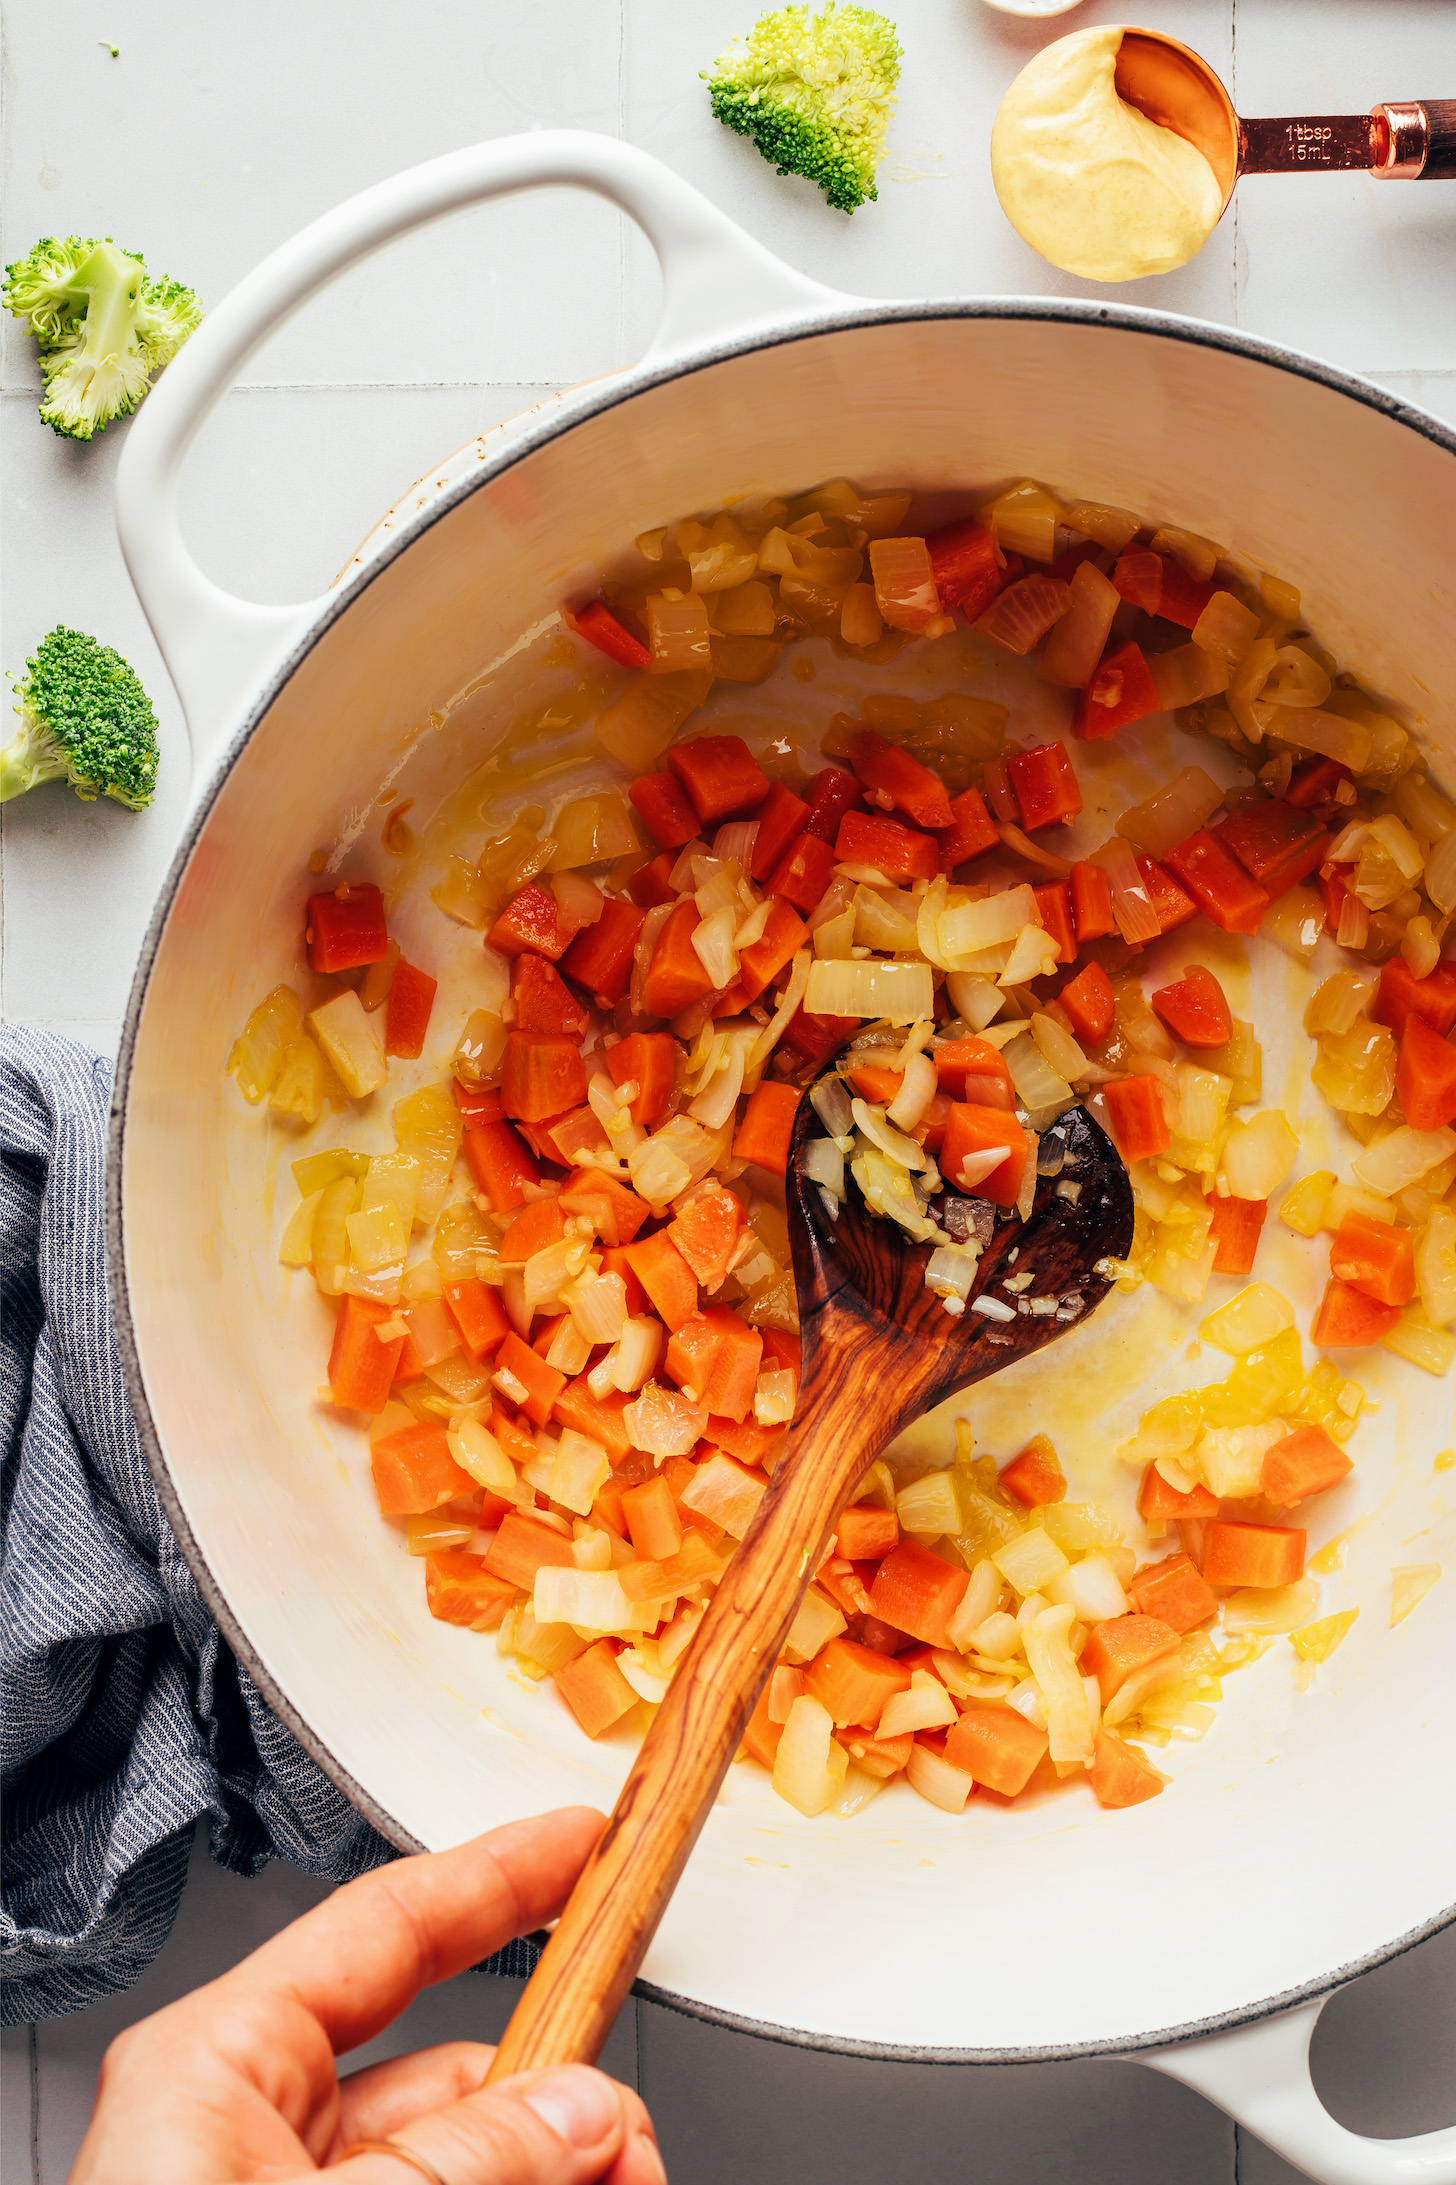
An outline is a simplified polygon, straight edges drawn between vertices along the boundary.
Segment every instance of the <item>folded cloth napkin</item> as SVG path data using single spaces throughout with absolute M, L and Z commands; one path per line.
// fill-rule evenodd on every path
M 253 1876 L 277 1854 L 318 1876 L 342 1882 L 395 1855 L 275 1717 L 222 1641 L 161 1510 L 128 1403 L 106 1296 L 103 1206 L 110 1065 L 73 1043 L 44 1033 L 0 1026 L 0 1430 L 4 1472 L 0 1474 L 0 1753 L 4 1865 L 0 1954 L 7 2025 L 74 2011 L 137 1980 L 165 1940 L 180 1901 L 195 1823 L 207 1815 L 212 1856 L 230 1871 Z

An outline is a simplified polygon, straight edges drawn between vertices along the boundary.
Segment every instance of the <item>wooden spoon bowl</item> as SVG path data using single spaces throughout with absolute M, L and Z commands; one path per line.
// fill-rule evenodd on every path
M 903 1426 L 949 1395 L 1039 1351 L 1095 1310 L 1113 1280 L 1098 1263 L 1126 1255 L 1133 1236 L 1133 1191 L 1107 1134 L 1082 1107 L 1067 1111 L 1041 1141 L 1041 1165 L 1031 1217 L 1000 1216 L 980 1261 L 965 1313 L 954 1318 L 924 1282 L 930 1248 L 864 1208 L 853 1189 L 831 1224 L 817 1188 L 800 1176 L 800 1150 L 822 1127 L 807 1097 L 800 1103 L 789 1160 L 786 1198 L 804 1352 L 799 1404 L 788 1445 L 642 1744 L 615 1808 L 504 2034 L 489 2077 L 596 2059 L 734 1755 L 843 1507 L 870 1463 Z M 1012 1317 L 974 1311 L 975 1299 L 995 1293 Z M 1032 1276 L 1017 1296 L 1001 1287 L 1009 1275 Z

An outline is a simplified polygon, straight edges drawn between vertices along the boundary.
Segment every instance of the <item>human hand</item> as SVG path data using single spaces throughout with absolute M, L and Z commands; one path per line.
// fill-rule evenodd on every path
M 396 2141 L 404 2152 L 364 2151 L 341 2162 L 339 2185 L 459 2185 L 666 2185 L 650 2120 L 638 2095 L 585 2065 L 519 2075 L 482 2088 L 494 2050 L 472 2041 L 446 2044 L 339 2078 L 334 2057 L 375 2037 L 428 1985 L 449 1978 L 557 1914 L 604 1824 L 600 1813 L 575 1807 L 500 1828 L 450 1852 L 401 1860 L 349 1884 L 216 1981 L 127 2030 L 106 2051 L 93 2118 L 71 2175 L 71 2185 L 288 2185 L 338 2163 L 357 2142 Z

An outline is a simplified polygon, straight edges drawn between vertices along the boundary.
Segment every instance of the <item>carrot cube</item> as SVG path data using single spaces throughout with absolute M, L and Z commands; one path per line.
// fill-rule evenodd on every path
M 851 1561 L 878 1561 L 900 1544 L 900 1527 L 895 1511 L 867 1503 L 851 1505 L 840 1517 L 836 1535 L 837 1554 Z
M 698 836 L 698 820 L 678 781 L 671 772 L 659 772 L 640 777 L 631 783 L 628 794 L 632 803 L 645 822 L 660 850 L 677 850 Z
M 934 830 L 951 829 L 955 822 L 949 797 L 941 778 L 907 752 L 890 744 L 869 728 L 852 736 L 848 754 L 856 775 L 865 786 L 890 802 L 918 827 Z
M 999 1051 L 980 1038 L 942 1039 L 932 1051 L 939 1090 L 953 1100 L 985 1107 L 1014 1108 L 1015 1094 L 1009 1070 Z M 896 1072 L 896 1090 L 900 1076 Z
M 968 1103 L 952 1103 L 940 1154 L 940 1167 L 950 1185 L 1009 1209 L 1018 1202 L 1029 1152 L 1028 1136 L 1011 1110 Z M 1006 1156 L 987 1175 L 974 1172 L 981 1166 L 978 1157 L 1004 1147 Z M 966 1180 L 966 1164 L 969 1159 L 974 1165 L 970 1180 Z
M 548 1199 L 526 1205 L 510 1222 L 500 1241 L 499 1256 L 503 1263 L 522 1264 L 536 1252 L 562 1242 L 567 1232 L 567 1225 L 558 1200 Z
M 1021 813 L 1021 824 L 1028 833 L 1059 821 L 1069 820 L 1083 809 L 1083 798 L 1069 754 L 1061 742 L 1051 741 L 1028 750 L 1010 753 L 1004 763 Z
M 386 1004 L 385 1029 L 385 1051 L 387 1055 L 414 1060 L 421 1055 L 437 988 L 436 981 L 401 958 L 396 964 Z
M 1396 1093 L 1407 1122 L 1419 1130 L 1435 1130 L 1456 1121 L 1456 1051 L 1447 1039 L 1440 1036 L 1416 1010 L 1409 1011 L 1401 1039 L 1396 1077 Z
M 1139 1076 L 1113 1081 L 1104 1087 L 1111 1133 L 1124 1160 L 1129 1163 L 1165 1153 L 1171 1142 L 1170 1124 L 1159 1081 L 1151 1076 Z
M 395 1516 L 427 1513 L 474 1490 L 475 1482 L 454 1462 L 443 1426 L 415 1424 L 381 1438 L 370 1447 L 371 1466 L 382 1515 Z
M 807 804 L 781 783 L 773 783 L 762 805 L 754 815 L 759 829 L 754 841 L 749 876 L 762 884 L 778 866 L 802 831 L 808 812 Z
M 710 1542 L 703 1530 L 689 1528 L 690 1513 L 678 1511 L 684 1537 L 678 1551 L 659 1561 L 641 1561 L 624 1566 L 618 1574 L 627 1599 L 636 1602 L 667 1599 L 685 1590 L 703 1578 L 720 1576 L 724 1567 L 723 1554 L 715 1550 L 723 1536 L 721 1527 L 713 1527 L 717 1540 Z
M 760 1167 L 781 1178 L 785 1176 L 794 1120 L 800 1096 L 798 1088 L 776 1081 L 764 1079 L 750 1097 L 735 1138 L 733 1150 L 735 1158 Z
M 1048 1749 L 1048 1735 L 1012 1708 L 975 1703 L 968 1706 L 947 1733 L 944 1756 L 948 1763 L 970 1775 L 975 1783 L 1012 1799 L 1024 1789 Z
M 1380 1304 L 1400 1308 L 1414 1297 L 1415 1286 L 1412 1232 L 1357 1212 L 1347 1214 L 1331 1243 L 1330 1259 L 1333 1276 Z
M 603 1637 L 553 1675 L 553 1682 L 587 1736 L 598 1738 L 632 1709 L 638 1696 L 617 1665 L 616 1652 L 611 1642 Z
M 561 971 L 613 1007 L 626 996 L 630 983 L 635 945 L 643 923 L 643 913 L 622 897 L 607 897 L 599 920 L 581 930 L 561 958 Z
M 563 618 L 576 633 L 621 666 L 640 671 L 650 670 L 652 656 L 648 649 L 611 612 L 601 600 L 594 600 L 574 615 L 564 611 Z
M 531 883 L 517 893 L 505 907 L 486 936 L 486 944 L 500 954 L 515 957 L 528 949 L 556 961 L 563 953 L 579 927 L 563 919 L 556 899 L 549 889 Z
M 742 1230 L 743 1210 L 738 1200 L 727 1190 L 713 1189 L 693 1201 L 668 1226 L 667 1233 L 704 1290 L 713 1291 L 724 1281 Z
M 1178 1553 L 1166 1557 L 1136 1573 L 1127 1590 L 1139 1615 L 1160 1620 L 1181 1635 L 1209 1620 L 1218 1610 L 1217 1598 L 1189 1555 Z
M 505 1115 L 531 1122 L 559 1117 L 586 1100 L 586 1075 L 578 1046 L 569 1038 L 512 1031 L 506 1038 L 501 1087 Z
M 970 1583 L 969 1573 L 946 1562 L 916 1541 L 904 1541 L 881 1562 L 869 1592 L 875 1616 L 933 1647 L 945 1646 L 947 1627 Z
M 658 935 L 642 991 L 645 1014 L 670 1019 L 714 991 L 712 981 L 692 945 L 692 936 L 701 920 L 694 900 L 690 896 L 677 904 Z
M 515 1031 L 564 1037 L 579 1045 L 586 1029 L 589 1012 L 567 986 L 555 967 L 546 958 L 527 951 L 515 959 L 512 980 L 512 997 L 515 1009 Z M 596 927 L 589 927 L 574 941 L 596 934 Z
M 683 786 L 701 824 L 706 825 L 724 821 L 751 810 L 769 793 L 769 781 L 741 737 L 730 735 L 698 738 L 668 749 L 666 762 Z
M 933 838 L 885 817 L 849 811 L 842 820 L 835 843 L 835 860 L 880 871 L 888 881 L 933 880 L 940 868 L 939 847 Z
M 498 1347 L 510 1330 L 510 1324 L 495 1288 L 474 1277 L 444 1285 L 442 1293 L 445 1309 L 459 1333 L 462 1344 L 473 1361 L 477 1361 Z
M 813 777 L 809 788 L 808 811 L 804 832 L 829 844 L 835 842 L 844 813 L 864 809 L 860 786 L 855 776 L 844 768 L 829 766 Z
M 1058 963 L 1069 964 L 1075 961 L 1078 948 L 1071 908 L 1070 889 L 1066 882 L 1053 882 L 1034 887 L 1033 891 L 1043 926 L 1058 943 Z
M 382 1341 L 375 1332 L 380 1323 L 392 1317 L 390 1310 L 377 1302 L 347 1292 L 342 1298 L 327 1369 L 332 1403 L 339 1407 L 357 1409 L 376 1415 L 384 1408 L 405 1338 L 404 1334 Z
M 774 897 L 764 931 L 758 941 L 743 949 L 739 958 L 740 980 L 745 1004 L 753 1001 L 771 985 L 807 937 L 807 928 L 794 910 L 780 897 Z
M 1163 710 L 1162 701 L 1141 648 L 1130 639 L 1107 650 L 1088 685 L 1079 693 L 1073 721 L 1074 734 L 1081 740 L 1093 740 L 1113 735 L 1120 727 Z
M 639 1089 L 628 1110 L 632 1122 L 649 1128 L 664 1110 L 674 1085 L 677 1049 L 671 1034 L 664 1033 L 635 1033 L 619 1041 L 605 1051 L 606 1066 L 615 1086 L 636 1083 Z
M 742 1748 L 755 1760 L 771 1771 L 775 1763 L 778 1746 L 783 1733 L 783 1725 L 775 1722 L 769 1717 L 769 1687 L 766 1683 L 743 1733 Z
M 740 1540 L 746 1533 L 768 1484 L 762 1474 L 750 1470 L 720 1451 L 695 1468 L 694 1477 L 677 1498 L 684 1508 L 707 1517 L 725 1532 Z
M 979 791 L 973 787 L 950 800 L 951 824 L 937 833 L 940 867 L 947 873 L 998 844 L 1000 839 L 998 829 Z
M 656 1311 L 670 1331 L 678 1329 L 697 1311 L 697 1280 L 673 1242 L 669 1233 L 664 1231 L 627 1246 L 627 1259 Z
M 789 848 L 773 871 L 766 884 L 766 892 L 791 904 L 802 912 L 814 909 L 828 887 L 836 860 L 835 851 L 829 842 L 803 831 Z
M 677 892 L 671 884 L 671 877 L 677 861 L 677 852 L 664 851 L 632 875 L 627 884 L 627 891 L 635 905 L 645 911 L 652 908 L 677 902 Z
M 992 530 L 975 517 L 943 528 L 926 536 L 932 578 L 944 612 L 959 606 L 968 621 L 973 623 L 1022 566 L 1019 557 L 1002 555 Z
M 1301 1424 L 1266 1452 L 1261 1477 L 1261 1493 L 1273 1504 L 1286 1508 L 1339 1484 L 1352 1470 L 1351 1460 L 1321 1424 Z
M 566 1383 L 567 1375 L 549 1365 L 512 1329 L 505 1337 L 496 1356 L 492 1386 L 510 1401 L 516 1404 L 537 1427 L 544 1427 Z
M 776 1448 L 787 1430 L 783 1425 L 760 1425 L 750 1417 L 738 1422 L 719 1416 L 710 1416 L 702 1438 L 713 1447 L 721 1448 L 745 1464 L 761 1465 L 769 1453 Z M 765 1359 L 769 1353 L 765 1339 Z
M 585 1373 L 568 1382 L 555 1399 L 551 1415 L 555 1423 L 572 1428 L 604 1447 L 613 1465 L 622 1464 L 633 1446 L 625 1424 L 624 1413 L 628 1397 L 620 1391 L 612 1391 L 602 1399 L 592 1394 Z
M 1101 1045 L 1111 1027 L 1115 1012 L 1115 1002 L 1110 979 L 1102 965 L 1092 961 L 1062 988 L 1058 1000 L 1072 1022 L 1074 1033 L 1085 1046 Z
M 564 1568 L 573 1566 L 572 1542 L 567 1536 L 514 1509 L 502 1521 L 484 1558 L 486 1569 L 516 1588 L 529 1591 L 533 1588 L 537 1570 L 543 1567 Z
M 1403 1035 L 1412 1012 L 1418 1015 L 1444 1040 L 1456 1026 L 1456 967 L 1441 961 L 1425 978 L 1417 979 L 1399 952 L 1382 965 L 1377 992 L 1368 1012 L 1372 1019 Z
M 1166 867 L 1152 858 L 1138 854 L 1135 859 L 1139 875 L 1163 935 L 1192 920 L 1198 913 L 1199 905 Z
M 1137 1497 L 1138 1514 L 1149 1525 L 1164 1524 L 1181 1519 L 1201 1519 L 1217 1516 L 1218 1499 L 1200 1482 L 1185 1492 L 1174 1488 L 1158 1471 L 1155 1464 L 1150 1463 L 1144 1472 Z
M 806 1688 L 827 1710 L 837 1726 L 860 1725 L 872 1730 L 877 1725 L 888 1700 L 896 1693 L 909 1689 L 913 1677 L 909 1667 L 844 1636 L 830 1640 L 804 1671 Z
M 306 936 L 310 967 L 317 972 L 328 974 L 385 960 L 389 947 L 381 889 L 373 883 L 341 883 L 335 891 L 309 897 L 306 910 Z
M 1074 924 L 1079 944 L 1111 935 L 1115 929 L 1109 878 L 1105 870 L 1089 860 L 1080 860 L 1073 863 L 1070 883 Z
M 1204 1536 L 1202 1562 L 1203 1576 L 1210 1585 L 1230 1587 L 1279 1588 L 1296 1582 L 1303 1574 L 1306 1539 L 1305 1529 L 1217 1519 L 1209 1521 Z
M 999 1474 L 999 1486 L 1025 1507 L 1041 1507 L 1065 1498 L 1067 1482 L 1053 1446 L 1045 1436 L 1038 1435 Z
M 835 1732 L 836 1739 L 863 1772 L 881 1779 L 888 1779 L 906 1768 L 915 1744 L 914 1735 L 908 1732 L 893 1739 L 879 1739 L 853 1726 Z
M 487 1195 L 495 1213 L 507 1212 L 525 1203 L 525 1184 L 540 1184 L 540 1167 L 510 1123 L 492 1119 L 466 1125 L 464 1151 L 478 1189 Z
M 1251 1273 L 1267 1212 L 1268 1200 L 1248 1200 L 1214 1195 L 1210 1202 L 1211 1217 L 1209 1235 L 1216 1248 L 1213 1266 L 1214 1273 L 1243 1276 Z
M 1096 1677 L 1104 1707 L 1134 1671 L 1177 1650 L 1178 1633 L 1167 1624 L 1154 1616 L 1130 1614 L 1092 1624 L 1081 1657 L 1082 1672 Z
M 1165 1779 L 1138 1753 L 1113 1734 L 1099 1730 L 1095 1741 L 1093 1762 L 1089 1775 L 1091 1786 L 1100 1804 L 1107 1809 L 1122 1809 L 1138 1804 L 1158 1795 L 1165 1786 Z
M 642 1557 L 659 1563 L 676 1554 L 683 1544 L 683 1528 L 680 1514 L 667 1482 L 660 1475 L 622 1492 L 621 1501 L 632 1543 Z
M 572 1173 L 558 1195 L 556 1203 L 565 1216 L 585 1214 L 592 1220 L 598 1234 L 608 1246 L 630 1245 L 651 1213 L 647 1203 L 616 1178 L 594 1168 L 583 1168 Z
M 748 1326 L 730 1306 L 711 1306 L 703 1316 L 713 1334 L 715 1350 L 707 1383 L 700 1393 L 710 1412 L 733 1421 L 744 1421 L 751 1409 L 762 1356 L 762 1338 L 757 1330 Z
M 1378 1342 L 1397 1324 L 1401 1308 L 1384 1304 L 1347 1284 L 1333 1275 L 1327 1286 L 1311 1329 L 1311 1339 L 1319 1347 L 1370 1347 Z
M 1214 835 L 1204 828 L 1166 852 L 1163 861 L 1189 893 L 1199 909 L 1223 930 L 1245 934 L 1257 933 L 1270 899 L 1267 893 L 1241 866 Z
M 1201 964 L 1189 965 L 1180 979 L 1151 993 L 1151 1008 L 1183 1044 L 1197 1048 L 1224 1047 L 1232 1036 L 1233 1018 L 1222 987 L 1216 976 Z
M 514 1598 L 517 1588 L 488 1571 L 482 1558 L 460 1549 L 446 1549 L 425 1557 L 426 1600 L 430 1613 L 434 1618 L 484 1632 L 497 1627 Z

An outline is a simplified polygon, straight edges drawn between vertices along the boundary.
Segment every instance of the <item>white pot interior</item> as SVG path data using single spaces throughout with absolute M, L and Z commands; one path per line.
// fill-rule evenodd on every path
M 363 1434 L 319 1403 L 329 1308 L 275 1258 L 299 1142 L 241 1101 L 223 1065 L 248 1009 L 299 968 L 307 859 L 316 846 L 358 839 L 349 871 L 399 880 L 379 848 L 375 800 L 388 782 L 430 805 L 483 762 L 526 702 L 543 646 L 509 655 L 581 577 L 675 515 L 844 473 L 862 483 L 964 490 L 1023 475 L 1203 532 L 1299 586 L 1314 630 L 1439 749 L 1456 755 L 1454 461 L 1448 448 L 1336 388 L 1233 350 L 1126 325 L 1009 316 L 872 322 L 727 357 L 587 415 L 434 517 L 349 601 L 286 682 L 226 771 L 159 928 L 132 1035 L 121 1173 L 124 1275 L 144 1392 L 180 1525 L 247 1660 L 398 1840 L 440 1848 L 499 1821 L 572 1800 L 611 1805 L 630 1743 L 588 1743 L 549 1687 L 525 1687 L 486 1639 L 429 1619 L 419 1569 L 375 1507 Z M 1302 1695 L 1284 1642 L 1230 1682 L 1208 1738 L 1170 1753 L 1171 1791 L 1133 1812 L 1102 1814 L 1082 1787 L 1020 1812 L 981 1802 L 951 1820 L 899 1785 L 850 1822 L 800 1819 L 753 1767 L 734 1768 L 646 1964 L 645 1979 L 698 2008 L 882 2051 L 989 2053 L 1138 2043 L 1322 1983 L 1450 1911 L 1451 1742 L 1437 1712 L 1456 1667 L 1456 1476 L 1431 1467 L 1453 1438 L 1450 1385 L 1380 1351 L 1349 1364 L 1384 1408 L 1358 1431 L 1355 1482 L 1329 1499 L 1322 1530 L 1360 1523 L 1320 1608 L 1362 1607 L 1352 1636 Z M 983 1446 L 1008 1455 L 1036 1428 L 1051 1432 L 1086 1492 L 1154 1397 L 1227 1368 L 1182 1355 L 1198 1315 L 1146 1293 L 1118 1299 L 1049 1354 L 962 1401 Z M 440 1075 L 468 996 L 476 936 L 442 924 L 423 871 L 391 919 L 411 957 L 441 972 L 432 1060 L 401 1070 L 361 1114 L 322 1120 L 306 1144 L 390 1144 L 389 1105 L 415 1082 Z M 1272 949 L 1254 944 L 1254 1014 L 1265 1043 L 1265 1099 L 1310 1122 L 1305 1164 L 1344 1167 L 1354 1149 L 1308 1084 L 1298 978 Z M 1167 772 L 1167 759 L 1079 746 L 1090 819 Z M 718 696 L 703 725 L 783 704 L 827 722 L 837 672 L 820 649 L 822 680 Z M 1317 1251 L 1270 1224 L 1260 1273 L 1310 1303 Z M 1403 1626 L 1387 1630 L 1391 1564 L 1436 1561 L 1451 1573 Z M 462 806 L 461 829 L 494 788 L 488 775 Z M 928 689 L 956 686 L 934 662 L 915 673 Z

